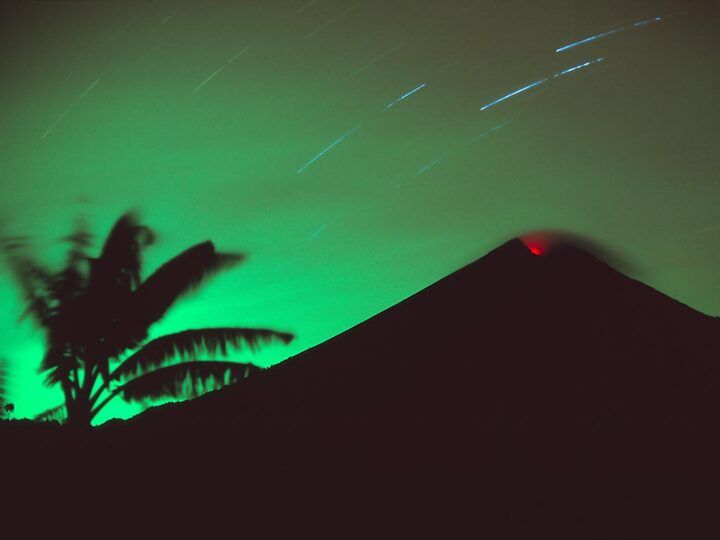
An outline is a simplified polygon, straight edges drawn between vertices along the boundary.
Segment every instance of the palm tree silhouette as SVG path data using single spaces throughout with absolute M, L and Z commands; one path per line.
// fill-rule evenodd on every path
M 24 238 L 7 239 L 4 244 L 5 255 L 27 303 L 27 308 L 23 316 L 31 316 L 45 332 L 46 351 L 40 367 L 48 385 L 59 385 L 64 395 L 64 403 L 41 414 L 37 418 L 64 418 L 70 426 L 89 428 L 93 419 L 110 401 L 119 396 L 129 402 L 142 402 L 163 397 L 192 397 L 214 388 L 243 379 L 259 368 L 249 363 L 199 359 L 206 355 L 227 354 L 229 348 L 240 349 L 245 346 L 253 352 L 261 345 L 273 342 L 289 343 L 294 335 L 269 329 L 241 328 L 237 327 L 194 329 L 167 335 L 148 341 L 148 329 L 163 317 L 177 299 L 196 288 L 217 272 L 234 267 L 245 258 L 242 254 L 217 252 L 212 242 L 208 241 L 192 246 L 164 264 L 143 281 L 141 277 L 143 250 L 154 242 L 154 233 L 141 223 L 135 213 L 127 212 L 114 224 L 98 257 L 89 257 L 87 253 L 91 245 L 91 235 L 80 221 L 74 233 L 63 239 L 70 244 L 64 266 L 60 271 L 51 272 L 29 255 Z

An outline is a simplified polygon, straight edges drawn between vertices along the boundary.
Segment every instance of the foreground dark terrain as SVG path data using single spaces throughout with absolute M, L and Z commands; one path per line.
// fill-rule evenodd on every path
M 237 485 L 251 478 L 290 478 L 298 474 L 351 487 L 350 477 L 375 482 L 379 496 L 391 478 L 402 477 L 405 495 L 445 499 L 447 494 L 410 489 L 436 481 L 462 483 L 472 499 L 453 494 L 515 525 L 532 516 L 560 516 L 586 526 L 586 538 L 601 530 L 594 513 L 605 514 L 602 525 L 621 524 L 632 518 L 643 525 L 645 533 L 667 531 L 668 508 L 679 514 L 676 525 L 685 530 L 711 514 L 715 499 L 704 489 L 713 486 L 718 450 L 720 369 L 716 344 L 720 323 L 622 274 L 580 248 L 559 244 L 536 256 L 518 238 L 393 307 L 338 336 L 248 380 L 188 402 L 151 409 L 127 422 L 111 422 L 82 437 L 50 425 L 14 425 L 3 428 L 2 442 L 11 463 L 32 463 L 40 473 L 78 470 L 79 464 L 100 474 L 112 463 L 114 480 L 121 470 L 160 478 L 184 469 L 195 486 Z M 634 536 L 617 530 L 610 537 Z

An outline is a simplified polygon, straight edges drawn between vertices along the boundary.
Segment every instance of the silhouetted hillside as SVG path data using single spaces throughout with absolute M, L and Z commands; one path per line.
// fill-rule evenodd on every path
M 379 460 L 411 452 L 415 459 L 466 468 L 478 451 L 503 453 L 518 450 L 516 437 L 534 439 L 533 459 L 558 458 L 558 444 L 566 451 L 583 437 L 590 437 L 621 452 L 656 444 L 679 444 L 690 439 L 678 436 L 678 430 L 705 437 L 707 423 L 716 421 L 719 377 L 714 341 L 720 330 L 720 323 L 620 273 L 582 249 L 562 243 L 537 256 L 517 238 L 404 301 L 332 339 L 244 382 L 193 401 L 151 410 L 128 422 L 117 433 L 186 430 L 223 434 L 222 439 L 253 446 L 242 433 L 257 429 L 270 439 L 288 437 L 312 454 L 316 447 L 339 444 L 355 449 L 367 445 L 364 456 Z

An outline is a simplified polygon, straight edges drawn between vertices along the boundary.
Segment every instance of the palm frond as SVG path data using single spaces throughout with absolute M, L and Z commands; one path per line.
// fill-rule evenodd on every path
M 247 378 L 251 373 L 261 370 L 257 366 L 232 362 L 214 361 L 196 361 L 177 364 L 161 368 L 141 376 L 126 383 L 117 390 L 124 400 L 131 402 L 139 402 L 166 397 L 177 398 L 191 398 L 220 387 Z
M 70 245 L 66 259 L 65 267 L 59 272 L 50 277 L 50 292 L 54 300 L 58 305 L 63 307 L 78 297 L 86 289 L 88 277 L 88 263 L 90 258 L 87 252 L 92 243 L 92 237 L 84 221 L 79 219 L 73 233 L 61 239 Z
M 77 361 L 72 357 L 67 349 L 61 344 L 51 344 L 48 347 L 40 365 L 39 372 L 47 372 L 45 383 L 49 387 L 69 379 L 69 374 L 74 368 L 78 367 Z
M 87 250 L 92 244 L 93 235 L 89 231 L 87 224 L 83 218 L 76 221 L 75 229 L 72 233 L 62 238 L 63 241 L 67 242 L 70 246 L 67 257 L 67 265 L 73 265 L 87 257 Z
M 154 243 L 154 234 L 151 229 L 140 224 L 138 216 L 132 212 L 128 212 L 119 218 L 111 230 L 104 244 L 99 258 L 92 261 L 91 268 L 91 282 L 99 288 L 118 287 L 125 289 L 132 289 L 139 286 L 142 262 L 141 255 L 142 249 Z
M 65 404 L 62 404 L 51 408 L 35 416 L 33 420 L 40 421 L 55 421 L 64 422 L 67 417 Z
M 140 318 L 147 326 L 161 319 L 165 313 L 179 297 L 195 289 L 209 277 L 221 271 L 232 267 L 238 264 L 246 257 L 242 254 L 222 253 L 217 253 L 212 242 L 208 241 L 196 245 L 184 251 L 164 264 L 145 280 L 135 292 L 132 299 L 133 318 Z
M 51 276 L 48 286 L 48 291 L 53 307 L 52 312 L 55 314 L 60 313 L 82 294 L 86 286 L 86 274 L 79 266 L 68 266 L 61 271 Z
M 22 319 L 31 314 L 41 326 L 45 325 L 51 313 L 49 294 L 49 289 L 52 279 L 52 273 L 38 262 L 28 253 L 29 249 L 28 243 L 26 238 L 15 237 L 3 239 L 1 249 L 13 277 L 16 281 L 27 304 L 26 308 L 20 318 Z
M 230 348 L 237 350 L 247 347 L 254 353 L 260 346 L 274 342 L 290 343 L 294 337 L 292 334 L 268 329 L 234 328 L 209 328 L 189 330 L 160 337 L 150 342 L 126 359 L 113 373 L 112 379 L 121 380 L 140 375 L 160 366 L 173 359 L 189 360 L 204 356 L 213 356 L 219 353 L 226 357 Z
M 113 326 L 106 333 L 107 337 L 103 344 L 105 354 L 109 357 L 116 357 L 126 350 L 139 347 L 147 338 L 149 327 L 162 318 L 178 298 L 192 291 L 211 276 L 224 269 L 233 267 L 244 259 L 244 255 L 238 254 L 217 253 L 212 242 L 208 241 L 196 245 L 186 250 L 160 267 L 134 291 L 128 294 L 126 299 L 119 298 L 113 303 L 119 307 L 113 319 Z

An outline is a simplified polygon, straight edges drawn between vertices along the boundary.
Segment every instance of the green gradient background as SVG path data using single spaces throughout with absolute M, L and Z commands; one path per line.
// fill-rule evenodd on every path
M 248 263 L 219 277 L 181 304 L 153 330 L 155 335 L 191 327 L 233 325 L 273 327 L 298 333 L 291 347 L 271 347 L 256 360 L 270 365 L 335 335 L 470 262 L 507 238 L 529 229 L 558 228 L 591 236 L 622 257 L 630 274 L 703 312 L 720 315 L 720 221 L 719 82 L 720 18 L 712 3 L 661 1 L 453 1 L 315 2 L 298 13 L 308 0 L 256 2 L 3 2 L 0 56 L 0 210 L 6 234 L 29 234 L 51 264 L 63 251 L 57 239 L 69 230 L 76 215 L 84 215 L 101 239 L 122 211 L 137 207 L 161 241 L 147 252 L 147 270 L 193 243 L 210 238 L 222 249 L 248 251 Z M 41 334 L 28 323 L 17 324 L 22 304 L 5 268 L 0 275 L 0 354 L 11 361 L 11 396 L 19 416 L 32 415 L 60 401 L 60 391 L 43 387 L 36 371 L 42 352 Z M 481 113 L 478 107 L 523 85 L 601 55 L 607 60 Z M 607 29 L 657 15 L 667 18 L 661 23 L 628 31 L 556 55 L 556 47 Z M 300 174 L 296 170 L 356 124 L 361 128 Z M 251 48 L 196 92 L 197 86 L 246 45 Z M 127 417 L 140 409 L 119 403 L 100 418 Z M 424 81 L 428 86 L 388 111 L 384 106 Z M 507 126 L 469 144 L 471 138 L 507 120 Z M 398 48 L 351 77 L 353 72 L 394 46 Z M 442 155 L 447 157 L 421 175 L 416 172 Z

